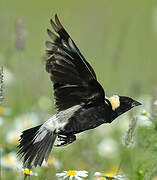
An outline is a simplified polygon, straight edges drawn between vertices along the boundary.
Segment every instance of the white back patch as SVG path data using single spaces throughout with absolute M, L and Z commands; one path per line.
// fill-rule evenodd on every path
M 82 107 L 80 105 L 76 105 L 74 106 L 73 106 L 65 110 L 61 111 L 60 111 L 54 115 L 49 118 L 40 128 L 37 133 L 35 137 L 34 136 L 35 141 L 34 143 L 41 141 L 47 134 L 47 133 L 51 132 L 52 134 L 55 130 L 56 132 L 56 133 L 61 130 L 63 130 L 65 126 L 69 121 L 70 117 L 79 109 Z
M 119 97 L 118 95 L 114 95 L 110 97 L 108 98 L 109 97 L 104 97 L 110 101 L 112 108 L 113 111 L 119 107 L 120 106 L 120 102 Z

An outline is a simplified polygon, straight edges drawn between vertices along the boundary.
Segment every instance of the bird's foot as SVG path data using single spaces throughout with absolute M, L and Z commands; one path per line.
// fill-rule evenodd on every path
M 68 135 L 70 134 L 66 135 L 58 135 L 58 141 L 63 141 L 59 144 L 53 145 L 57 147 L 63 146 L 67 146 L 66 145 L 70 144 L 76 140 L 76 136 L 73 134 Z

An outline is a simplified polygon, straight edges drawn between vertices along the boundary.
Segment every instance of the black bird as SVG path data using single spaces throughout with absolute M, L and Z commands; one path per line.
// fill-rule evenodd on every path
M 95 72 L 90 65 L 85 59 L 69 35 L 63 27 L 58 18 L 55 14 L 55 23 L 52 19 L 50 22 L 56 34 L 47 29 L 48 34 L 53 41 L 54 42 L 46 41 L 46 45 L 47 49 L 45 53 L 49 56 L 46 62 L 46 70 L 50 75 L 51 80 L 53 84 L 55 101 L 55 105 L 58 110 L 56 114 L 51 117 L 43 124 L 24 131 L 23 132 L 20 139 L 19 150 L 18 154 L 20 154 L 23 158 L 25 165 L 30 166 L 35 165 L 33 166 L 41 165 L 44 159 L 47 160 L 50 154 L 51 150 L 56 138 L 61 142 L 55 146 L 65 146 L 77 140 L 75 134 L 94 128 L 104 123 L 111 123 L 115 118 L 136 106 L 140 105 L 142 104 L 128 97 L 115 95 L 111 97 L 106 97 L 103 89 L 97 80 Z

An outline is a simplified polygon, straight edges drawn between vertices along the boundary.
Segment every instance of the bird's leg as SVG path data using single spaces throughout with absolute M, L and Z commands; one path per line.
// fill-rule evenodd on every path
M 75 141 L 76 140 L 76 136 L 73 134 L 68 134 L 66 135 L 58 135 L 58 140 L 61 141 L 63 141 L 59 144 L 55 145 L 56 147 L 65 146 Z

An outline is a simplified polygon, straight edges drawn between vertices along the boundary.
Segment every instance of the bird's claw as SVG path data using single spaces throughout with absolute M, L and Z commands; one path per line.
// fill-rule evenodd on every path
M 76 136 L 72 134 L 73 135 L 66 135 L 68 136 L 62 135 L 58 135 L 58 140 L 60 141 L 64 141 L 59 144 L 53 145 L 56 147 L 65 146 L 69 144 L 70 144 L 76 140 Z

